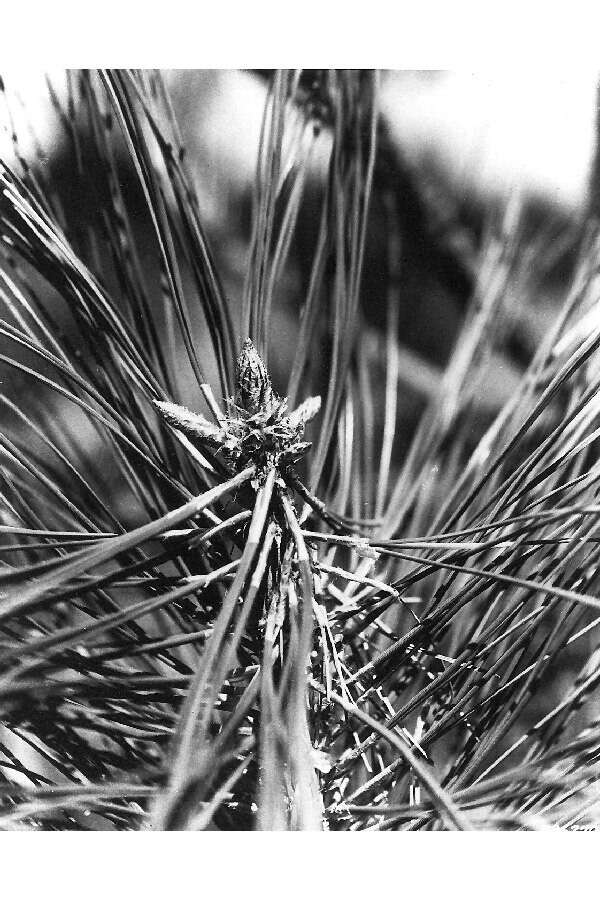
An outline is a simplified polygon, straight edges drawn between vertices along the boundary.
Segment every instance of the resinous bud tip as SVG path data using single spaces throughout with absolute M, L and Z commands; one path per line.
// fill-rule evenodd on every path
M 273 401 L 273 393 L 270 379 L 265 364 L 251 341 L 248 337 L 244 342 L 237 364 L 237 381 L 236 404 L 251 415 L 269 407 Z

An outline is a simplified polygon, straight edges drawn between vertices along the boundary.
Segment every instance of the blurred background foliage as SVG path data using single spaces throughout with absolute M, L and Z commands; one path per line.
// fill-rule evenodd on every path
M 424 71 L 383 72 L 381 91 L 382 120 L 360 300 L 364 347 L 373 359 L 373 378 L 377 380 L 378 338 L 386 327 L 388 231 L 384 198 L 392 196 L 399 234 L 396 281 L 399 383 L 396 464 L 408 446 L 426 404 L 435 397 L 474 292 L 478 262 L 491 240 L 507 238 L 503 251 L 510 276 L 488 359 L 482 360 L 478 378 L 470 390 L 472 444 L 518 386 L 521 376 L 554 319 L 570 279 L 587 221 L 596 211 L 594 168 L 596 86 L 592 77 L 541 72 L 524 81 L 522 76 Z M 177 70 L 164 72 L 187 155 L 186 161 L 198 194 L 203 221 L 230 306 L 236 332 L 241 339 L 241 306 L 251 233 L 252 192 L 269 71 Z M 94 272 L 110 289 L 115 287 L 111 255 L 110 186 L 89 141 L 76 144 L 66 111 L 76 116 L 79 103 L 76 74 L 11 71 L 4 74 L 2 151 L 7 160 L 17 155 L 38 166 L 64 214 L 65 230 L 74 248 L 95 261 Z M 276 388 L 286 384 L 297 340 L 297 311 L 303 303 L 317 239 L 318 203 L 326 174 L 327 138 L 321 151 L 314 154 L 299 216 L 296 237 L 272 313 L 269 360 Z M 136 232 L 135 238 L 148 285 L 158 295 L 147 302 L 155 309 L 161 286 L 160 266 L 140 186 L 120 136 L 114 135 L 120 192 Z M 182 353 L 178 378 L 183 402 L 193 405 L 195 384 Z M 324 379 L 328 369 L 327 347 L 319 347 Z M 207 348 L 205 358 L 209 373 L 215 374 L 212 357 Z M 203 330 L 199 320 L 195 333 L 201 344 Z M 309 85 L 311 70 L 302 76 Z
M 556 319 L 573 278 L 578 252 L 599 207 L 595 157 L 595 81 L 536 76 L 529 85 L 502 75 L 496 78 L 440 72 L 391 72 L 382 74 L 379 142 L 360 296 L 360 352 L 369 361 L 374 394 L 374 438 L 369 448 L 375 472 L 380 455 L 385 411 L 385 362 L 381 352 L 391 307 L 396 313 L 398 386 L 396 436 L 390 483 L 403 464 L 425 409 L 434 403 L 466 318 L 478 314 L 478 304 L 502 291 L 485 355 L 476 361 L 475 376 L 462 390 L 447 442 L 460 433 L 456 452 L 466 458 L 504 404 L 515 394 L 538 346 Z M 242 302 L 250 249 L 256 160 L 270 71 L 183 71 L 164 72 L 186 153 L 186 162 L 197 191 L 202 218 L 228 302 L 236 338 L 243 339 Z M 81 120 L 76 141 L 73 132 L 84 84 L 77 73 L 50 73 L 48 85 L 42 75 L 7 72 L 2 86 L 3 154 L 34 170 L 63 216 L 64 230 L 71 244 L 113 296 L 120 296 L 114 268 L 114 233 L 109 211 L 114 209 L 114 190 Z M 269 326 L 269 365 L 275 388 L 284 393 L 298 340 L 298 311 L 306 295 L 318 237 L 318 217 L 328 155 L 327 108 L 322 109 L 323 141 L 313 154 L 291 254 L 279 284 Z M 107 477 L 112 460 L 87 418 L 54 395 L 46 397 L 29 379 L 12 376 L 5 393 L 22 403 L 29 391 L 31 407 L 53 404 L 55 429 L 74 438 L 86 475 L 118 519 L 131 529 L 144 518 L 119 478 Z M 120 133 L 115 129 L 114 149 L 119 193 L 128 212 L 152 308 L 159 310 L 163 275 L 144 198 Z M 529 705 L 525 718 L 531 722 L 560 698 L 564 683 L 582 663 L 576 650 L 562 654 L 560 670 L 546 672 L 548 689 Z M 173 359 L 181 402 L 197 408 L 197 386 L 181 343 Z M 217 368 L 199 309 L 193 327 L 199 356 L 211 382 L 217 384 Z M 456 468 L 450 467 L 447 480 L 437 471 L 423 525 L 449 492 Z M 71 342 L 79 338 L 57 295 L 49 307 Z M 329 347 L 326 335 L 314 350 L 314 364 L 324 382 L 329 374 Z M 32 454 L 53 465 L 43 445 L 27 432 Z M 389 254 L 389 215 L 397 222 L 395 253 Z M 157 325 L 180 341 L 166 318 Z M 309 97 L 314 73 L 302 73 Z M 193 279 L 179 248 L 184 279 Z M 34 290 L 37 275 L 27 273 Z

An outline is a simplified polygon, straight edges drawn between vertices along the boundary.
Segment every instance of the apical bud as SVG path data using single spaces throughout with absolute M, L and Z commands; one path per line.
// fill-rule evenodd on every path
M 237 363 L 237 381 L 236 404 L 251 415 L 271 407 L 273 400 L 273 392 L 269 376 L 265 365 L 250 339 L 246 339 Z

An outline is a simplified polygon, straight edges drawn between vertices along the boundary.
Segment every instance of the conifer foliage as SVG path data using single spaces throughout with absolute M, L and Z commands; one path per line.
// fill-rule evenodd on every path
M 66 73 L 66 98 L 48 86 L 74 164 L 70 176 L 78 203 L 66 204 L 41 147 L 27 160 L 14 127 L 12 157 L 0 163 L 0 829 L 349 830 L 593 827 L 597 824 L 600 735 L 596 700 L 600 673 L 598 568 L 600 328 L 597 311 L 600 241 L 591 222 L 561 311 L 508 403 L 483 430 L 474 409 L 473 390 L 504 334 L 515 295 L 526 303 L 528 254 L 512 204 L 500 226 L 490 227 L 475 262 L 473 291 L 462 329 L 437 390 L 408 441 L 399 424 L 403 388 L 398 310 L 403 301 L 400 217 L 402 203 L 377 106 L 380 75 L 367 71 L 276 71 L 269 78 L 253 195 L 251 232 L 240 296 L 226 297 L 192 175 L 203 159 L 188 159 L 161 73 L 109 70 Z M 382 332 L 364 329 L 365 247 L 375 204 L 384 217 L 386 272 L 379 289 L 387 324 Z M 300 215 L 313 215 L 313 240 L 300 303 L 286 294 L 296 259 Z M 270 360 L 281 368 L 274 311 L 285 309 L 296 339 L 277 394 Z M 2 86 L 8 123 L 12 102 Z

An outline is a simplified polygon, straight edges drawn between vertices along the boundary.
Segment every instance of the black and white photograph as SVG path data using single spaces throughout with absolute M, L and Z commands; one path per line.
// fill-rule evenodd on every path
M 321 832 L 311 847 L 324 854 L 333 833 L 594 832 L 600 829 L 600 67 L 475 70 L 442 67 L 268 68 L 202 66 L 191 67 L 0 67 L 0 843 L 10 833 L 218 832 L 225 848 L 235 832 Z M 343 843 L 344 869 L 379 867 L 375 842 L 368 858 Z

